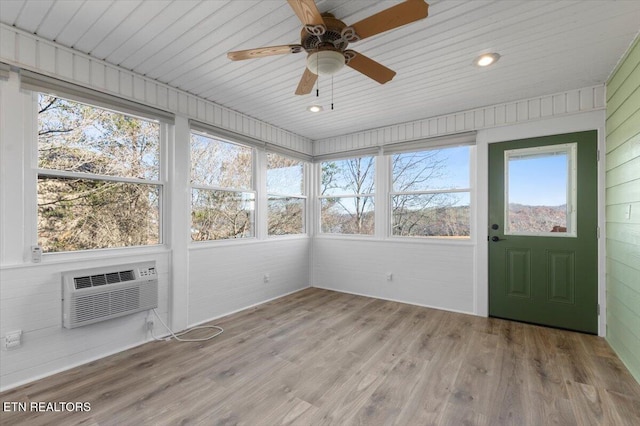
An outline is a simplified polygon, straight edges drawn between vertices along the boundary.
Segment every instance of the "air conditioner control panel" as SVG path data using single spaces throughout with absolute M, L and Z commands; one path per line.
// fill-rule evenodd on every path
M 155 278 L 157 275 L 156 268 L 154 267 L 150 267 L 146 268 L 142 268 L 138 269 L 140 278 L 150 278 L 148 277 Z

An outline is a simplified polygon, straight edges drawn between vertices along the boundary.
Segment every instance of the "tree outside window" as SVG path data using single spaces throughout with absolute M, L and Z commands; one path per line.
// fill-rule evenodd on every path
M 467 145 L 448 148 L 434 149 L 416 152 L 401 153 L 392 155 L 392 190 L 390 195 L 392 215 L 392 235 L 410 237 L 433 237 L 468 238 L 470 234 L 470 198 L 469 163 L 470 149 Z
M 375 184 L 375 158 L 371 156 L 323 162 L 320 193 L 319 197 L 321 209 L 321 232 L 331 234 L 351 234 L 374 235 L 374 206 Z
M 157 122 L 115 112 L 46 94 L 38 94 L 38 182 L 37 189 L 38 225 L 38 242 L 45 252 L 55 252 L 160 244 L 160 201 L 162 190 L 160 179 L 160 127 Z
M 203 241 L 254 237 L 256 193 L 253 189 L 253 149 L 197 133 L 191 133 L 191 172 L 192 188 L 191 237 L 193 241 Z
M 306 198 L 304 194 L 304 162 L 274 153 L 267 153 L 267 190 L 268 236 L 283 235 L 303 234 L 305 230 L 305 222 Z

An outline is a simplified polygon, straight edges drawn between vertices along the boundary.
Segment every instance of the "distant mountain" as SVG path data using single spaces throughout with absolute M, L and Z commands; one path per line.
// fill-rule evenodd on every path
M 558 206 L 533 206 L 511 203 L 509 206 L 509 222 L 511 232 L 553 232 L 554 227 L 562 227 L 566 229 L 567 225 L 567 209 L 566 204 Z

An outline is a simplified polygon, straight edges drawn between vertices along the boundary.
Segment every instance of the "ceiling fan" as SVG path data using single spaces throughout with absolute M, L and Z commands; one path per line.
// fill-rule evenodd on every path
M 228 52 L 228 58 L 235 61 L 284 54 L 307 52 L 307 66 L 299 83 L 295 95 L 302 95 L 310 93 L 319 75 L 332 75 L 346 65 L 382 84 L 391 80 L 396 75 L 394 71 L 363 55 L 347 48 L 349 43 L 355 42 L 427 17 L 428 13 L 428 4 L 423 0 L 407 0 L 373 15 L 349 26 L 329 13 L 321 14 L 313 0 L 288 0 L 289 4 L 303 24 L 300 44 L 295 44 L 265 47 L 254 49 Z

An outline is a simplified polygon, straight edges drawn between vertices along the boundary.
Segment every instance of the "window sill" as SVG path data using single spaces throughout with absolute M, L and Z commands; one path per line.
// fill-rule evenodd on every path
M 332 240 L 355 241 L 363 241 L 379 243 L 418 244 L 416 245 L 442 245 L 465 246 L 475 246 L 476 242 L 474 238 L 457 238 L 435 237 L 397 237 L 377 238 L 373 236 L 321 234 L 315 237 L 321 240 Z
M 42 261 L 37 263 L 28 261 L 23 263 L 3 265 L 0 268 L 4 270 L 22 268 L 43 267 L 47 266 L 88 261 L 92 260 L 117 259 L 127 258 L 133 256 L 139 256 L 165 254 L 169 253 L 170 249 L 165 245 L 154 245 L 156 246 L 131 247 L 100 249 L 71 252 L 48 253 L 42 254 Z
M 274 236 L 263 239 L 259 239 L 255 237 L 240 239 L 216 240 L 196 242 L 191 242 L 189 245 L 189 250 L 197 250 L 210 249 L 233 246 L 265 244 L 279 242 L 310 239 L 309 235 L 305 234 L 299 234 L 301 235 L 278 236 Z

